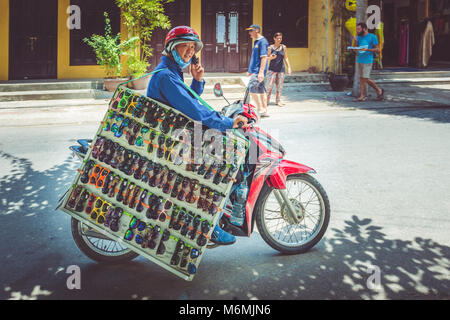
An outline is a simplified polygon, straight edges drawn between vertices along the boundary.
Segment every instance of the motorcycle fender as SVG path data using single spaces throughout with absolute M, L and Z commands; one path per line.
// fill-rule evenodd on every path
M 276 189 L 286 189 L 286 180 L 287 176 L 294 174 L 303 173 L 315 173 L 314 169 L 302 164 L 287 160 L 282 160 L 278 165 L 278 166 L 274 168 L 271 174 L 267 180 L 268 185 Z

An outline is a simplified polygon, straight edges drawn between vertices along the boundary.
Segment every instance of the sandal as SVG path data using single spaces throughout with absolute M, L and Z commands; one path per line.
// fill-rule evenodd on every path
M 358 98 L 353 100 L 353 102 L 360 102 L 367 101 L 368 97 L 367 99 L 367 96 L 363 98 Z
M 377 96 L 377 100 L 380 101 L 382 101 L 384 98 L 384 93 L 385 93 L 384 89 L 381 89 L 381 94 Z

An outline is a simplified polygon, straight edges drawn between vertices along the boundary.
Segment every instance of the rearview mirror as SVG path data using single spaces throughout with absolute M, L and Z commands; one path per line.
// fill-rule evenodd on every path
M 213 92 L 214 90 L 214 94 L 216 97 L 220 97 L 223 96 L 223 91 L 220 83 L 216 83 L 214 86 Z

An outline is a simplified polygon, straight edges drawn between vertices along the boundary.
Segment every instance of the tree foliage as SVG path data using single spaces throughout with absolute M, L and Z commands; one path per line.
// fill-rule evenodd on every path
M 169 18 L 165 15 L 164 4 L 174 1 L 172 0 L 116 0 L 116 3 L 121 10 L 125 25 L 126 25 L 130 34 L 130 35 L 139 37 L 140 50 L 136 53 L 135 53 L 128 66 L 131 69 L 135 68 L 136 72 L 143 69 L 143 65 L 145 64 L 145 70 L 149 65 L 148 61 L 152 54 L 152 48 L 150 47 L 150 43 L 153 32 L 156 28 L 169 29 L 171 25 Z M 133 73 L 133 69 L 129 71 Z

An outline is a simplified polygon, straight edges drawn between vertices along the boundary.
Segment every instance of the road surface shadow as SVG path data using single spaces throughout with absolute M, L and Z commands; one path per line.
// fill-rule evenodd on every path
M 186 282 L 142 257 L 121 265 L 109 266 L 94 263 L 82 254 L 74 244 L 70 231 L 70 217 L 63 213 L 54 211 L 59 198 L 71 184 L 79 162 L 69 158 L 61 164 L 43 172 L 35 171 L 29 160 L 15 157 L 0 151 L 0 157 L 11 162 L 13 169 L 9 175 L 0 178 L 0 194 L 1 256 L 4 263 L 0 276 L 0 299 L 450 299 L 450 247 L 428 239 L 418 237 L 411 241 L 390 238 L 382 232 L 383 228 L 373 224 L 371 219 L 360 219 L 355 215 L 344 223 L 345 228 L 329 230 L 334 234 L 326 237 L 308 253 L 297 255 L 281 255 L 267 245 L 256 232 L 249 238 L 241 238 L 234 246 L 217 248 L 206 253 L 200 265 L 198 273 L 192 282 Z M 69 290 L 67 284 L 70 274 L 65 272 L 70 265 L 78 265 L 81 271 L 81 289 Z

